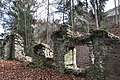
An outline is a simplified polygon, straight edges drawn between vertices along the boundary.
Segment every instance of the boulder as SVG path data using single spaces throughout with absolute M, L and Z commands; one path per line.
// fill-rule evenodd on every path
M 23 66 L 26 66 L 33 61 L 32 58 L 32 57 L 21 55 L 20 55 L 16 57 L 17 60 L 23 63 Z

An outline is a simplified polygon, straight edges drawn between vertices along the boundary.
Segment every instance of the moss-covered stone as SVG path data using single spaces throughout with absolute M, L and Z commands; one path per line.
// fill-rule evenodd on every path
M 93 30 L 95 31 L 91 32 L 90 36 L 92 39 L 97 37 L 101 38 L 105 37 L 103 38 L 108 37 L 108 32 L 104 30 Z
M 44 60 L 43 62 L 40 58 L 36 57 L 33 61 L 34 62 L 32 62 L 27 66 L 35 68 L 36 67 L 43 67 L 44 65 Z
M 69 47 L 75 47 L 77 45 L 82 45 L 86 44 L 89 45 L 87 46 L 92 45 L 92 49 L 91 51 L 93 51 L 94 63 L 91 60 L 90 67 L 87 71 L 87 79 L 90 80 L 120 80 L 119 74 L 120 70 L 119 65 L 120 67 L 119 61 L 120 63 L 120 41 L 119 37 L 115 36 L 115 35 L 108 32 L 104 30 L 95 30 L 88 35 L 80 36 L 75 36 L 74 37 L 73 32 L 68 32 L 72 30 L 66 30 L 70 28 L 68 27 L 62 27 L 62 29 L 58 32 L 53 33 L 52 38 L 52 39 L 54 43 L 54 58 L 56 62 L 57 66 L 57 70 L 62 71 L 60 72 L 64 71 L 64 65 L 65 67 L 64 60 L 65 62 L 64 57 L 67 52 Z M 72 73 L 71 70 L 70 72 Z M 91 53 L 93 52 L 89 52 Z

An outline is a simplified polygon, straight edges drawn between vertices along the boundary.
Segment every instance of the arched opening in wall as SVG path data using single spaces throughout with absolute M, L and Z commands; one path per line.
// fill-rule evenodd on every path
M 90 62 L 89 49 L 90 48 L 86 45 L 82 45 L 84 46 L 78 45 L 80 46 L 76 46 L 76 59 L 77 67 L 80 68 L 85 69 L 89 66 L 88 65 Z
M 68 47 L 67 51 L 64 57 L 65 62 L 63 63 L 65 63 L 65 67 L 67 68 L 71 68 L 76 69 L 76 68 L 85 69 L 89 66 L 88 65 L 90 62 L 89 48 L 87 45 L 82 46 L 80 45 L 76 45 L 78 46 L 74 46 Z
M 65 67 L 70 68 L 77 68 L 76 59 L 76 49 L 73 45 L 72 47 L 68 47 L 68 50 L 64 57 L 65 61 Z

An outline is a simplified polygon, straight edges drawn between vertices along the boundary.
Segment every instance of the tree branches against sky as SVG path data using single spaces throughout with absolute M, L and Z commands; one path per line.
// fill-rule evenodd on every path
M 115 7 L 114 4 L 114 0 L 108 0 L 106 3 L 105 7 L 105 11 L 109 11 L 107 10 L 111 9 Z M 116 0 L 116 1 L 118 5 L 118 0 Z M 80 0 L 83 1 L 85 0 Z M 89 3 L 89 0 L 88 1 Z
M 48 10 L 47 6 L 48 8 L 47 4 L 48 5 L 47 1 L 49 1 L 47 0 L 36 0 L 40 3 L 39 8 L 37 11 L 36 16 L 37 14 L 36 18 L 41 19 L 39 18 L 43 19 L 47 19 L 47 8 Z M 58 14 L 53 14 L 51 13 L 57 11 L 56 6 L 57 8 L 57 3 L 61 1 L 60 0 L 48 0 L 51 1 L 50 2 L 49 8 L 50 10 L 50 16 L 53 16 L 54 15 L 54 18 L 59 18 L 58 15 Z M 110 0 L 106 2 L 105 11 L 109 11 L 107 10 L 114 8 L 114 0 Z M 83 1 L 85 0 L 80 0 Z M 89 3 L 89 0 L 88 1 Z M 118 0 L 116 0 L 116 1 L 117 1 Z
M 47 19 L 47 15 L 48 3 L 47 4 L 48 0 L 37 0 L 39 4 L 39 7 L 36 14 L 36 18 L 39 19 Z M 51 13 L 57 11 L 56 7 L 57 9 L 57 2 L 60 0 L 49 0 L 49 15 L 52 16 L 53 14 Z
M 37 10 L 36 17 L 38 19 L 47 19 L 47 8 L 48 10 L 47 5 L 48 5 L 47 2 L 48 0 L 41 0 L 37 0 L 39 3 L 39 9 Z M 60 19 L 60 16 L 59 18 L 57 13 L 53 14 L 51 13 L 57 11 L 56 6 L 57 8 L 57 2 L 61 1 L 59 0 L 50 0 L 48 1 L 50 1 L 50 13 L 51 17 L 53 17 L 57 19 Z M 114 0 L 110 0 L 106 2 L 106 4 L 105 11 L 109 11 L 107 10 L 114 8 Z M 3 30 L 1 24 L 0 27 L 0 33 L 3 32 L 5 31 Z M 61 13 L 60 15 L 62 15 Z M 2 0 L 2 1 L 3 1 L 4 0 Z M 83 0 L 81 0 L 81 1 L 82 1 Z M 118 3 L 119 2 L 117 2 L 117 3 Z M 117 1 L 117 0 L 116 0 L 116 1 Z

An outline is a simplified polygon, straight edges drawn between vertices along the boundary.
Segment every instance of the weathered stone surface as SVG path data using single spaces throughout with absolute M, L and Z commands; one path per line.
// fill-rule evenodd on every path
M 15 50 L 13 52 L 12 56 L 15 58 L 20 55 L 25 55 L 24 50 L 24 43 L 23 39 L 20 35 L 16 33 L 14 36 L 15 39 L 13 46 L 14 46 Z M 4 38 L 3 43 L 4 52 L 3 55 L 4 59 L 8 59 L 10 57 L 9 53 L 10 55 L 10 51 L 13 49 L 10 48 L 11 44 L 11 36 L 13 36 L 13 35 L 8 35 Z
M 50 47 L 49 45 L 42 43 L 40 43 L 36 45 L 35 44 L 34 49 L 35 57 L 33 61 L 34 66 L 33 64 L 32 68 L 33 67 L 43 66 L 47 64 L 47 66 L 50 61 L 48 60 L 47 62 L 47 58 L 48 59 L 52 60 L 53 56 L 53 51 Z M 53 61 L 54 61 L 54 60 L 53 59 Z M 51 61 L 51 63 L 52 63 L 52 62 Z
M 24 48 L 24 41 L 22 37 L 18 34 L 16 34 L 15 37 L 15 58 L 20 55 L 25 55 Z
M 3 43 L 3 39 L 0 39 L 0 59 L 2 59 L 4 55 L 4 50 Z
M 89 74 L 88 77 L 89 75 L 89 80 L 106 80 L 104 75 L 103 68 L 104 68 L 102 64 L 104 63 L 103 60 L 106 50 L 107 50 L 105 45 L 104 44 L 104 40 L 101 38 L 94 38 L 93 41 L 93 52 L 94 58 L 94 62 L 91 66 L 91 70 L 87 73 Z
M 120 76 L 119 74 L 120 70 L 119 65 L 120 67 L 120 38 L 106 31 L 102 30 L 96 30 L 90 33 L 92 34 L 88 35 L 80 36 L 75 36 L 71 33 L 70 32 L 71 36 L 67 36 L 67 30 L 65 29 L 68 29 L 67 27 L 63 28 L 62 26 L 62 29 L 53 33 L 52 38 L 52 39 L 54 43 L 54 60 L 55 60 L 57 65 L 61 68 L 65 66 L 64 61 L 64 55 L 65 55 L 70 51 L 69 48 L 71 47 L 75 47 L 77 45 L 83 45 L 87 44 L 90 48 L 90 53 L 89 55 L 91 59 L 92 59 L 90 69 L 89 67 L 88 72 L 87 76 L 88 80 L 120 80 Z M 70 52 L 70 53 L 74 54 L 71 52 Z M 69 29 L 68 31 L 69 34 Z M 92 53 L 92 57 L 91 55 Z M 73 55 L 72 56 L 73 58 Z
M 48 57 L 49 58 L 53 58 L 53 50 L 51 49 L 49 45 L 42 43 L 40 43 L 34 46 L 34 53 L 40 56 L 43 56 L 47 58 Z
M 20 55 L 16 57 L 17 60 L 23 63 L 23 66 L 27 66 L 29 63 L 33 61 L 32 58 L 32 57 L 21 55 Z
M 90 36 L 92 36 L 93 51 L 94 57 L 94 63 L 91 67 L 91 70 L 87 73 L 91 76 L 89 76 L 89 80 L 118 80 L 120 79 L 119 75 L 120 77 L 119 71 L 120 73 L 120 67 L 119 69 L 120 63 L 119 65 L 120 59 L 120 42 L 119 37 L 116 36 L 112 34 L 104 32 L 96 34 L 96 32 Z
M 110 39 L 113 43 L 110 44 L 112 45 L 105 45 L 108 47 L 107 51 L 109 52 L 107 53 L 106 54 L 107 60 L 104 60 L 104 64 L 106 65 L 103 65 L 105 69 L 106 77 L 107 75 L 107 80 L 119 80 L 120 78 L 120 73 L 119 75 L 120 70 L 119 66 L 120 68 L 120 62 L 119 64 L 120 60 L 120 42 L 118 40 L 114 39 Z
M 76 52 L 73 45 L 73 42 L 69 40 L 72 40 L 71 36 L 72 38 L 73 36 L 73 32 L 70 26 L 66 25 L 63 25 L 60 29 L 60 30 L 54 32 L 52 36 L 51 37 L 54 43 L 53 51 L 54 53 L 53 57 L 56 63 L 57 68 L 55 68 L 59 70 L 57 71 L 64 72 L 64 67 L 68 67 L 68 64 L 70 66 L 71 64 L 71 67 L 75 67 L 76 65 Z

